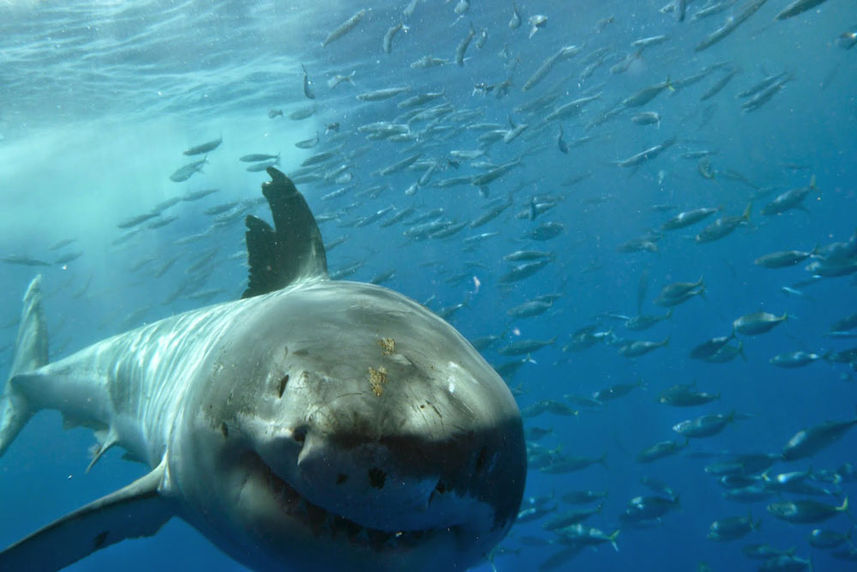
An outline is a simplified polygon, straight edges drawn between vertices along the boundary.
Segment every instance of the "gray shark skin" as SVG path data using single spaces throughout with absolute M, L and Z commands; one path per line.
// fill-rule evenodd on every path
M 38 277 L 26 293 L 13 372 L 0 399 L 0 455 L 31 416 L 40 409 L 57 409 L 69 420 L 94 428 L 101 445 L 92 463 L 111 446 L 118 446 L 152 470 L 131 484 L 65 516 L 0 553 L 0 569 L 52 570 L 62 568 L 101 548 L 128 538 L 152 535 L 173 516 L 184 519 L 234 559 L 256 570 L 462 570 L 480 561 L 506 535 L 519 509 L 526 473 L 523 431 L 518 409 L 503 380 L 453 327 L 419 304 L 381 286 L 328 279 L 320 233 L 302 196 L 282 173 L 270 167 L 272 182 L 262 185 L 274 217 L 275 227 L 249 216 L 247 240 L 252 272 L 245 298 L 177 315 L 95 344 L 48 365 Z

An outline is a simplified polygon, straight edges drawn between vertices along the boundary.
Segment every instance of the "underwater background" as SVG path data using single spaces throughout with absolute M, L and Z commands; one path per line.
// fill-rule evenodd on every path
M 522 517 L 492 557 L 496 569 L 703 570 L 801 569 L 844 570 L 857 568 L 854 510 L 835 510 L 811 523 L 786 523 L 766 508 L 773 503 L 808 498 L 835 508 L 857 493 L 857 431 L 848 432 L 857 411 L 857 10 L 851 0 L 826 0 L 791 16 L 788 0 L 518 1 L 457 0 L 234 2 L 0 1 L 0 375 L 11 366 L 21 297 L 34 274 L 43 273 L 52 358 L 62 357 L 95 341 L 188 309 L 239 298 L 246 285 L 243 219 L 248 214 L 270 218 L 259 191 L 269 162 L 294 179 L 319 221 L 332 275 L 383 284 L 433 308 L 467 336 L 505 377 L 525 414 L 530 466 Z M 113 449 L 86 474 L 92 431 L 64 426 L 58 412 L 43 412 L 33 419 L 0 460 L 0 543 L 4 546 L 140 476 L 145 470 Z M 243 569 L 176 518 L 154 537 L 120 543 L 78 562 L 69 570 Z M 553 521 L 581 508 L 561 498 L 581 489 L 607 493 L 585 506 L 602 507 L 584 521 L 615 541 L 575 550 L 570 530 Z M 822 433 L 822 445 L 797 460 L 780 457 L 791 436 L 809 427 Z M 708 538 L 713 521 L 748 516 L 746 533 L 733 541 Z M 712 435 L 686 437 L 674 425 L 714 414 Z M 844 535 L 834 548 L 816 548 L 807 538 L 816 527 Z M 645 463 L 640 451 L 669 439 L 674 453 Z M 672 407 L 670 395 L 700 395 L 701 406 Z M 830 420 L 841 423 L 842 439 L 823 438 Z M 802 495 L 775 485 L 791 472 Z M 685 225 L 677 214 L 703 208 L 699 221 Z M 642 330 L 628 328 L 637 314 L 652 317 Z M 661 514 L 639 515 L 640 505 L 665 507 Z M 769 545 L 751 559 L 745 546 Z M 208 153 L 182 154 L 208 142 Z M 721 336 L 721 348 L 698 347 Z M 272 155 L 259 161 L 239 160 L 251 154 Z

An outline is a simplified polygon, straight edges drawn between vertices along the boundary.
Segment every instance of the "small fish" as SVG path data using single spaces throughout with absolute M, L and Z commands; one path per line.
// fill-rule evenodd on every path
M 169 178 L 174 182 L 182 182 L 187 180 L 196 173 L 201 172 L 203 164 L 207 163 L 207 158 L 203 158 L 203 159 L 189 163 L 181 167 L 172 173 Z
M 266 161 L 276 159 L 280 157 L 279 153 L 275 155 L 269 154 L 260 154 L 251 154 L 245 155 L 239 158 L 239 161 L 244 162 L 251 162 Z
M 568 154 L 569 148 L 567 142 L 565 141 L 562 127 L 560 124 L 557 136 L 557 146 L 560 151 L 564 154 Z
M 676 454 L 688 445 L 689 441 L 686 438 L 683 444 L 671 440 L 658 442 L 640 452 L 636 457 L 636 461 L 640 463 L 648 463 Z
M 660 403 L 668 405 L 682 407 L 704 405 L 720 398 L 720 393 L 714 394 L 703 392 L 699 392 L 695 390 L 695 384 L 677 384 L 661 392 L 659 399 Z
M 679 499 L 675 497 L 649 496 L 639 496 L 631 499 L 628 503 L 625 510 L 620 516 L 620 520 L 628 524 L 635 525 L 641 525 L 655 521 L 661 518 L 671 511 L 679 508 Z
M 519 28 L 522 22 L 522 20 L 517 7 L 513 1 L 512 11 L 513 9 L 512 14 L 508 23 L 508 27 L 513 30 L 515 30 Z
M 459 0 L 454 9 L 454 13 L 459 16 L 464 14 L 470 9 L 470 4 L 469 0 Z
M 290 113 L 288 117 L 292 120 L 297 121 L 303 120 L 308 118 L 315 114 L 317 107 L 313 104 L 298 109 Z
M 648 86 L 622 100 L 621 104 L 626 108 L 633 107 L 638 107 L 647 104 L 665 90 L 676 91 L 668 77 L 665 81 Z
M 638 113 L 631 117 L 632 122 L 638 125 L 657 125 L 659 128 L 661 119 L 660 115 L 656 112 L 652 111 L 647 111 Z
M 382 46 L 383 51 L 388 54 L 392 52 L 392 43 L 393 39 L 398 32 L 403 31 L 407 32 L 409 28 L 401 22 L 389 28 L 383 37 Z
M 498 354 L 506 356 L 526 355 L 545 347 L 554 344 L 556 340 L 555 336 L 554 338 L 542 340 L 536 339 L 527 339 L 514 341 L 505 346 L 498 349 Z
M 582 50 L 582 46 L 571 45 L 562 47 L 547 58 L 542 63 L 531 76 L 527 79 L 522 88 L 522 91 L 527 91 L 536 86 L 539 82 L 543 80 L 558 62 L 563 61 L 577 54 Z
M 777 502 L 769 504 L 766 508 L 774 517 L 788 522 L 797 523 L 815 523 L 825 521 L 839 513 L 848 511 L 848 500 L 847 496 L 839 506 L 831 505 L 808 499 L 802 500 Z
M 706 207 L 698 208 L 681 212 L 662 224 L 661 228 L 666 231 L 671 230 L 677 230 L 689 226 L 706 218 L 720 209 Z
M 551 301 L 537 300 L 531 300 L 509 309 L 506 313 L 510 316 L 516 318 L 532 317 L 542 314 L 551 308 L 553 304 Z
M 53 251 L 61 249 L 72 244 L 78 240 L 74 238 L 67 239 L 61 240 L 52 245 L 49 249 Z
M 189 156 L 204 154 L 209 152 L 217 148 L 222 142 L 222 136 L 219 139 L 206 142 L 202 144 L 191 147 L 183 152 L 184 155 Z
M 467 35 L 458 45 L 456 49 L 455 58 L 456 65 L 463 66 L 466 52 L 471 42 L 475 36 L 476 31 L 472 24 Z
M 725 88 L 728 84 L 739 72 L 738 68 L 733 68 L 708 89 L 700 98 L 701 101 L 705 101 L 713 97 Z
M 328 79 L 327 82 L 328 87 L 332 90 L 342 83 L 349 83 L 353 85 L 353 80 L 356 74 L 356 69 L 350 73 L 346 75 L 342 74 L 335 74 Z
M 746 6 L 742 12 L 728 18 L 722 26 L 712 32 L 696 45 L 695 51 L 702 51 L 717 43 L 729 35 L 749 18 L 765 4 L 767 0 L 754 0 Z
M 733 321 L 733 330 L 744 335 L 758 335 L 769 331 L 781 323 L 788 319 L 788 314 L 784 313 L 781 317 L 767 312 L 756 312 L 741 316 Z
M 663 340 L 658 342 L 652 341 L 642 340 L 626 342 L 619 346 L 618 351 L 619 354 L 625 357 L 638 357 L 646 354 L 658 348 L 664 347 L 669 344 L 670 336 L 668 336 Z
M 620 167 L 636 167 L 655 158 L 675 143 L 677 137 L 673 137 L 666 140 L 662 143 L 648 148 L 625 159 L 613 162 Z
M 190 191 L 184 194 L 181 198 L 182 201 L 187 201 L 187 202 L 199 200 L 205 197 L 214 193 L 219 192 L 219 189 L 202 189 L 204 190 Z
M 319 141 L 319 136 L 317 131 L 315 136 L 311 138 L 302 140 L 295 143 L 295 147 L 302 149 L 309 149 L 315 147 Z M 276 156 L 279 157 L 279 154 Z
M 795 0 L 787 6 L 776 15 L 774 19 L 781 20 L 787 19 L 800 14 L 813 8 L 823 3 L 826 0 Z
M 367 9 L 361 9 L 335 29 L 329 33 L 327 37 L 323 41 L 321 45 L 325 47 L 332 42 L 341 38 L 354 29 L 365 16 L 367 13 Z
M 730 423 L 736 418 L 734 412 L 728 415 L 722 414 L 712 414 L 704 415 L 700 417 L 683 421 L 673 426 L 674 431 L 685 437 L 694 438 L 701 438 L 713 436 L 719 433 Z
M 783 449 L 782 454 L 784 460 L 791 461 L 812 456 L 841 439 L 849 430 L 857 424 L 857 419 L 843 421 L 828 421 L 818 425 L 804 429 L 798 432 L 791 438 Z
M 751 515 L 746 516 L 736 516 L 714 521 L 710 526 L 707 538 L 717 541 L 730 541 L 739 539 L 745 536 L 750 532 L 759 528 L 761 520 L 753 520 Z
M 624 327 L 630 330 L 637 331 L 647 330 L 656 324 L 663 321 L 670 319 L 672 315 L 672 308 L 664 314 L 658 315 L 652 315 L 642 314 L 626 318 L 624 323 Z
M 398 87 L 386 88 L 359 94 L 355 97 L 359 100 L 366 102 L 373 102 L 386 100 L 406 92 L 410 91 L 411 88 L 407 86 L 402 86 Z
M 451 62 L 448 59 L 435 57 L 431 55 L 425 55 L 414 61 L 410 65 L 411 69 L 427 69 L 442 66 Z
M 792 250 L 774 252 L 757 258 L 754 262 L 757 266 L 773 269 L 789 267 L 796 265 L 814 255 L 816 251 L 808 251 L 810 252 Z
M 606 458 L 606 452 L 601 457 L 595 458 L 571 456 L 567 457 L 562 457 L 539 469 L 542 472 L 548 474 L 566 474 L 579 471 L 595 464 L 600 464 L 607 469 Z
M 274 166 L 279 165 L 279 157 L 274 158 L 276 159 L 264 161 L 254 163 L 248 166 L 245 170 L 249 172 L 257 172 L 266 171 L 270 167 Z
M 739 226 L 749 222 L 752 207 L 752 203 L 748 203 L 742 215 L 725 216 L 719 218 L 709 225 L 704 228 L 696 235 L 695 239 L 697 243 L 703 243 L 710 242 L 721 239 L 730 234 Z
M 769 359 L 769 363 L 775 366 L 785 368 L 794 368 L 803 367 L 812 363 L 825 357 L 825 355 L 812 352 L 798 351 L 793 351 L 776 355 Z
M 672 283 L 663 287 L 659 295 L 654 301 L 655 304 L 666 307 L 671 307 L 682 303 L 690 299 L 691 297 L 704 294 L 705 288 L 706 287 L 702 276 L 697 282 L 678 282 Z
M 546 241 L 554 238 L 560 235 L 565 230 L 565 226 L 561 223 L 555 222 L 545 222 L 524 234 L 524 238 L 527 238 L 539 241 Z
M 813 529 L 808 536 L 808 541 L 811 546 L 824 549 L 835 548 L 851 540 L 854 530 L 853 526 L 852 529 L 846 534 L 827 529 Z
M 609 495 L 607 491 L 582 490 L 578 491 L 572 491 L 565 493 L 560 497 L 562 501 L 571 504 L 586 504 L 606 498 Z
M 603 403 L 606 401 L 614 400 L 623 397 L 627 395 L 636 388 L 643 387 L 645 383 L 641 380 L 635 383 L 615 384 L 594 392 L 591 397 L 599 403 Z
M 27 266 L 50 266 L 50 263 L 32 257 L 20 255 L 8 255 L 0 257 L 0 262 L 4 262 L 8 264 Z
M 311 83 L 305 66 L 301 63 L 302 75 L 302 84 L 304 96 L 308 99 L 315 99 L 316 97 L 311 87 Z
M 767 216 L 780 214 L 789 210 L 796 209 L 803 209 L 802 202 L 808 195 L 816 190 L 815 177 L 813 175 L 808 186 L 792 189 L 777 196 L 774 200 L 763 207 L 762 214 Z
M 532 16 L 528 18 L 528 22 L 530 25 L 530 32 L 528 38 L 532 39 L 537 32 L 541 29 L 545 27 L 548 21 L 548 17 L 544 15 L 538 14 Z
M 304 160 L 301 164 L 302 167 L 306 167 L 315 165 L 326 162 L 335 156 L 334 152 L 327 151 L 318 153 Z

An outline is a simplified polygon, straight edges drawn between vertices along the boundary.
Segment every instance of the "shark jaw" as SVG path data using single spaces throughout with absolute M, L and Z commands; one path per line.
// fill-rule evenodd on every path
M 245 449 L 236 455 L 228 454 L 222 461 L 230 466 L 229 488 L 233 494 L 228 522 L 194 523 L 202 530 L 214 524 L 213 536 L 223 539 L 218 544 L 238 560 L 256 569 L 281 569 L 285 562 L 292 570 L 438 570 L 463 570 L 479 562 L 508 531 L 514 520 L 515 512 L 508 509 L 515 501 L 494 506 L 486 491 L 497 484 L 489 475 L 482 490 L 464 491 L 436 475 L 398 483 L 396 498 L 411 498 L 411 504 L 422 504 L 422 510 L 414 511 L 411 507 L 386 503 L 383 497 L 372 499 L 371 493 L 363 497 L 364 508 L 351 512 L 360 499 L 358 494 L 326 498 L 323 487 L 305 487 L 306 479 L 296 464 L 287 476 L 271 466 L 282 467 L 282 459 L 269 464 L 257 451 Z M 390 472 L 385 486 L 393 487 L 397 477 Z M 236 536 L 235 523 L 241 523 Z M 339 470 L 330 464 L 331 473 Z

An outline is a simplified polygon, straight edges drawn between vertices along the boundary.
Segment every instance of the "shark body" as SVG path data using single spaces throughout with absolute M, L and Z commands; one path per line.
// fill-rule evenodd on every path
M 511 527 L 521 502 L 526 471 L 524 439 L 519 411 L 503 380 L 453 327 L 422 306 L 391 290 L 370 284 L 329 280 L 321 236 L 306 202 L 288 178 L 274 168 L 267 169 L 273 181 L 262 185 L 274 217 L 274 227 L 252 216 L 246 220 L 251 281 L 243 299 L 180 314 L 100 342 L 49 364 L 38 277 L 26 293 L 13 369 L 0 400 L 0 456 L 29 418 L 40 409 L 58 409 L 68 421 L 94 428 L 99 443 L 93 463 L 110 447 L 121 446 L 129 457 L 146 464 L 151 470 L 134 482 L 67 515 L 0 552 L 0 569 L 55 570 L 124 539 L 155 534 L 171 517 L 183 518 L 236 560 L 255 570 L 395 570 L 464 569 L 484 558 Z

